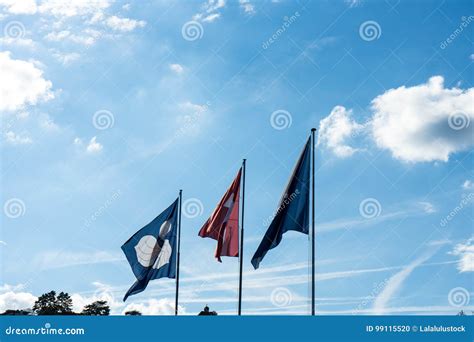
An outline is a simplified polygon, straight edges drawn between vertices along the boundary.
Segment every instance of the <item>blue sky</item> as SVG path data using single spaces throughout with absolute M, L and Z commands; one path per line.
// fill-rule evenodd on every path
M 316 302 L 318 314 L 450 314 L 472 309 L 474 258 L 473 221 L 474 178 L 472 149 L 474 145 L 473 30 L 473 4 L 468 1 L 312 1 L 154 1 L 135 3 L 105 0 L 60 2 L 0 0 L 1 51 L 0 58 L 2 185 L 0 309 L 27 307 L 41 293 L 54 289 L 70 292 L 78 309 L 93 300 L 106 298 L 116 315 L 134 307 L 147 314 L 172 314 L 175 283 L 171 280 L 152 281 L 146 291 L 122 304 L 121 299 L 135 279 L 119 247 L 136 231 L 150 221 L 176 198 L 181 187 L 185 195 L 182 237 L 181 312 L 195 315 L 205 304 L 222 314 L 236 314 L 238 262 L 226 257 L 221 265 L 213 259 L 215 242 L 196 235 L 235 176 L 243 158 L 247 158 L 243 312 L 249 314 L 309 314 L 308 236 L 287 232 L 280 246 L 268 253 L 259 270 L 254 271 L 249 262 L 265 230 L 311 127 L 319 127 L 316 166 Z

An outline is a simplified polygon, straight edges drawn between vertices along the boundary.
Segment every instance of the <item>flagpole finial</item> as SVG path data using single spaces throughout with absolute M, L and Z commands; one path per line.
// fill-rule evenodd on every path
M 316 128 L 312 128 L 311 131 L 311 132 L 315 132 L 316 130 Z

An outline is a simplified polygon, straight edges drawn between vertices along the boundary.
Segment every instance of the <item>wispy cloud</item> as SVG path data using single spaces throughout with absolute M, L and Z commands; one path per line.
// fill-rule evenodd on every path
M 474 236 L 470 238 L 465 242 L 457 244 L 454 249 L 451 253 L 453 255 L 459 256 L 458 267 L 459 272 L 474 272 Z
M 434 251 L 423 255 L 404 267 L 401 271 L 398 272 L 389 279 L 385 287 L 379 295 L 375 299 L 373 307 L 374 313 L 379 314 L 384 314 L 386 311 L 386 307 L 392 298 L 402 287 L 405 281 L 415 269 L 429 259 L 434 253 Z
M 105 251 L 87 252 L 73 252 L 63 251 L 59 252 L 55 251 L 48 251 L 40 254 L 33 260 L 33 264 L 38 268 L 43 270 L 50 269 L 62 268 L 81 265 L 96 264 L 114 262 L 123 261 L 123 257 L 122 254 Z
M 193 20 L 195 20 L 205 22 L 213 22 L 218 19 L 221 15 L 220 12 L 226 5 L 226 1 L 224 0 L 209 0 L 203 4 L 202 7 L 202 11 L 201 11 L 193 16 Z

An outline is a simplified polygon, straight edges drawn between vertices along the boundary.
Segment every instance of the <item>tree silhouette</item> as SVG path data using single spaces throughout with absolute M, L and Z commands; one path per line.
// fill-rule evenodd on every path
M 142 313 L 136 310 L 133 310 L 125 312 L 125 315 L 132 316 L 141 316 L 142 314 Z
M 100 316 L 108 316 L 110 312 L 110 308 L 107 304 L 107 301 L 101 300 L 99 300 L 85 306 L 81 314 L 83 315 Z
M 72 311 L 72 300 L 68 293 L 61 292 L 56 296 L 56 291 L 51 291 L 44 294 L 39 297 L 34 304 L 33 311 L 38 315 L 69 315 L 74 314 Z

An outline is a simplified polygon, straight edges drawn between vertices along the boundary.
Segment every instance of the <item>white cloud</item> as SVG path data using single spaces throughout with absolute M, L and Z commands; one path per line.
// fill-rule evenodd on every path
M 121 18 L 116 16 L 112 16 L 106 19 L 106 21 L 107 26 L 108 26 L 114 30 L 118 31 L 127 32 L 134 30 L 135 28 L 144 27 L 146 24 L 146 22 L 142 20 L 137 20 L 126 18 Z
M 38 120 L 39 126 L 42 130 L 50 132 L 56 132 L 60 130 L 60 128 L 48 114 L 41 114 Z
M 8 144 L 15 145 L 22 145 L 31 144 L 33 141 L 28 135 L 24 134 L 17 134 L 12 131 L 9 131 L 5 133 L 5 140 Z
M 200 20 L 204 22 L 212 22 L 219 18 L 220 16 L 219 10 L 220 10 L 225 7 L 226 3 L 225 0 L 208 0 L 202 7 L 202 12 L 198 13 L 193 16 L 193 20 Z
M 419 204 L 425 213 L 431 214 L 436 212 L 436 209 L 432 203 L 428 202 L 427 202 L 421 201 L 423 202 L 419 202 Z
M 374 300 L 373 309 L 375 314 L 382 314 L 386 311 L 386 307 L 392 298 L 401 288 L 403 284 L 408 277 L 415 269 L 426 261 L 431 257 L 432 253 L 418 258 L 391 277 L 387 282 L 384 288 L 380 293 Z
M 33 48 L 37 45 L 36 44 L 32 39 L 27 38 L 15 37 L 15 38 L 5 36 L 7 37 L 4 37 L 0 38 L 0 45 L 9 46 L 15 46 L 22 47 Z
M 94 34 L 87 34 L 90 33 L 99 32 L 94 30 L 90 31 L 83 31 L 83 34 L 75 34 L 68 30 L 62 30 L 64 31 L 54 32 L 54 31 L 47 34 L 44 38 L 49 41 L 58 42 L 67 40 L 72 42 L 81 44 L 86 46 L 90 46 L 95 43 L 98 36 Z
M 116 295 L 117 290 L 111 286 L 97 281 L 92 283 L 92 290 L 87 292 L 77 293 L 70 294 L 73 304 L 73 311 L 78 313 L 82 311 L 85 306 L 95 301 L 101 300 L 105 300 L 110 307 L 112 315 L 119 315 L 131 310 L 138 310 L 144 315 L 174 315 L 174 300 L 170 299 L 147 299 L 139 300 L 129 299 L 128 304 L 122 301 L 123 290 L 119 289 L 120 295 Z M 14 286 L 5 284 L 0 287 L 0 313 L 8 309 L 31 309 L 38 297 L 29 292 L 19 292 L 25 287 L 21 284 Z M 179 305 L 178 309 L 180 314 L 186 314 L 185 306 Z
M 327 117 L 320 121 L 320 125 L 318 133 L 318 143 L 332 151 L 337 157 L 347 157 L 359 150 L 347 145 L 347 140 L 360 132 L 363 128 L 363 126 L 355 122 L 352 118 L 352 111 L 340 106 L 336 106 Z
M 463 183 L 462 188 L 465 190 L 473 190 L 474 188 L 474 182 L 470 180 L 467 180 Z
M 0 69 L 2 72 L 2 76 L 0 79 L 0 111 L 13 111 L 18 110 L 27 105 L 35 105 L 39 102 L 43 101 L 47 101 L 55 97 L 51 91 L 52 85 L 51 81 L 44 79 L 42 70 L 38 69 L 34 62 L 14 59 L 10 58 L 10 52 L 0 52 Z
M 88 153 L 92 154 L 97 153 L 102 151 L 103 147 L 103 145 L 98 142 L 97 141 L 97 137 L 95 136 L 90 139 L 90 140 L 85 148 L 83 142 L 81 138 L 77 137 L 74 140 L 74 145 L 78 147 L 78 148 L 81 152 L 85 150 Z
M 224 0 L 208 0 L 207 3 L 204 4 L 203 7 L 207 13 L 210 13 L 218 10 L 226 6 L 226 1 Z
M 24 292 L 16 292 L 11 291 L 4 293 L 0 294 L 0 312 L 3 312 L 8 309 L 16 310 L 25 309 L 30 309 L 33 305 L 37 298 L 37 297 L 30 293 Z
M 255 13 L 255 9 L 253 4 L 249 1 L 251 0 L 239 0 L 240 7 L 244 10 L 244 12 L 249 14 L 253 14 Z
M 82 56 L 78 53 L 70 53 L 54 52 L 53 55 L 53 57 L 59 61 L 62 64 L 66 66 L 79 59 Z
M 36 0 L 0 0 L 0 7 L 3 7 L 6 12 L 17 15 L 18 14 L 35 14 L 37 10 L 37 7 Z
M 155 299 L 151 299 L 138 303 L 133 303 L 129 304 L 122 310 L 122 314 L 128 311 L 136 310 L 140 312 L 144 315 L 174 315 L 175 308 L 175 304 L 173 300 L 164 298 L 159 300 Z M 178 312 L 181 314 L 187 314 L 183 306 L 178 305 Z
M 95 135 L 94 137 L 92 137 L 86 149 L 88 153 L 97 153 L 103 150 L 103 145 L 97 142 Z
M 170 64 L 169 66 L 171 70 L 177 73 L 177 74 L 181 74 L 184 70 L 184 67 L 182 65 L 178 64 Z
M 398 88 L 389 90 L 378 96 L 371 102 L 373 115 L 370 121 L 362 126 L 350 118 L 352 112 L 341 106 L 336 106 L 328 117 L 321 121 L 319 136 L 319 143 L 329 148 L 337 155 L 341 157 L 349 156 L 360 149 L 349 146 L 345 141 L 353 134 L 362 133 L 369 134 L 379 148 L 391 151 L 394 158 L 406 162 L 415 162 L 448 161 L 451 154 L 469 149 L 474 145 L 474 111 L 474 88 L 462 89 L 455 87 L 450 89 L 444 87 L 444 80 L 442 76 L 432 76 L 427 83 L 411 87 L 402 86 Z
M 0 293 L 3 293 L 13 291 L 19 291 L 24 289 L 25 287 L 25 285 L 23 284 L 12 285 L 6 284 L 4 284 L 0 286 Z
M 220 14 L 218 13 L 212 13 L 214 14 L 210 14 L 202 19 L 203 22 L 212 22 L 219 18 L 220 16 Z
M 89 15 L 93 15 L 97 13 L 100 13 L 111 5 L 111 0 L 70 0 L 66 1 L 50 0 L 46 0 L 39 6 L 39 10 L 41 13 L 48 14 L 58 17 L 68 17 Z
M 444 79 L 440 76 L 435 76 L 430 78 L 427 83 L 411 87 L 404 86 L 389 90 L 372 100 L 372 107 L 374 115 L 370 124 L 373 137 L 378 147 L 390 150 L 393 156 L 401 161 L 412 162 L 447 161 L 452 153 L 467 149 L 473 145 L 474 124 L 470 123 L 474 118 L 474 88 L 464 90 L 457 88 L 444 88 Z M 464 122 L 465 127 L 460 129 L 452 129 L 452 124 L 456 117 Z
M 474 272 L 474 235 L 464 243 L 457 244 L 451 254 L 459 256 L 458 269 L 461 272 Z

